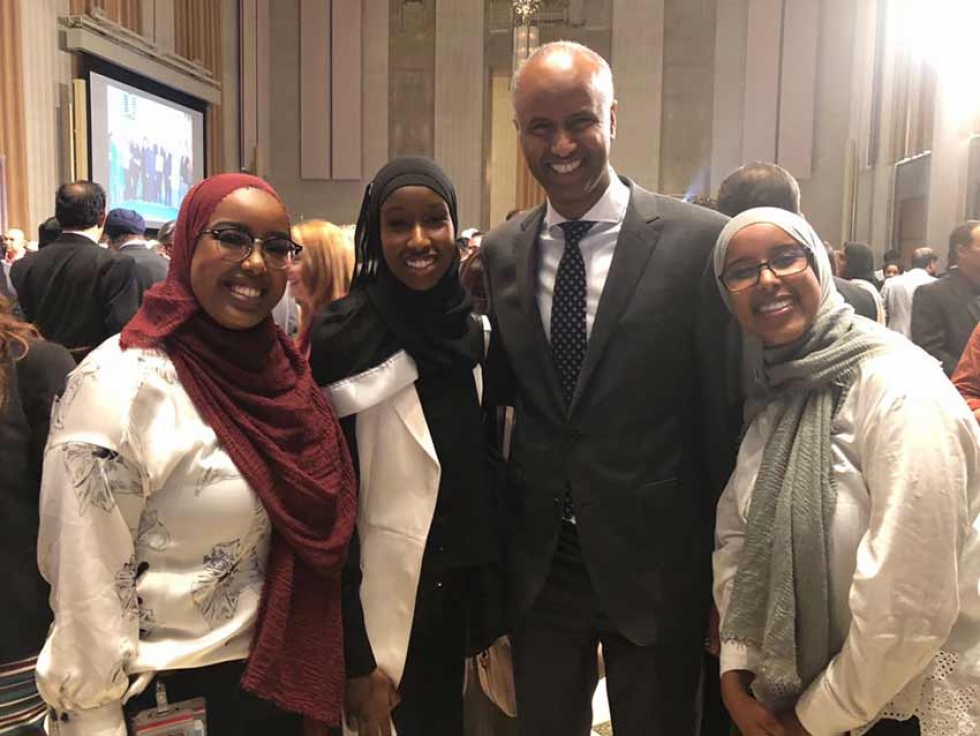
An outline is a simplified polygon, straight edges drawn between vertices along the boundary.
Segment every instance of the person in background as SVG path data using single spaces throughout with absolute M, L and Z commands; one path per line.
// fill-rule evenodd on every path
M 64 388 L 67 376 L 75 366 L 73 358 L 62 346 L 42 340 L 34 328 L 14 317 L 7 302 L 0 298 L 0 485 L 0 564 L 4 572 L 6 599 L 0 610 L 0 732 L 20 736 L 41 736 L 46 707 L 38 693 L 34 679 L 34 668 L 52 618 L 48 606 L 49 591 L 37 568 L 38 505 L 44 447 L 47 440 L 52 404 Z
M 176 221 L 172 220 L 162 224 L 158 230 L 156 238 L 158 245 L 158 253 L 169 261 L 171 257 L 174 231 L 175 231 Z
M 874 320 L 880 324 L 885 324 L 886 318 L 884 303 L 880 294 L 882 283 L 875 275 L 874 268 L 874 255 L 870 247 L 864 243 L 854 242 L 846 242 L 838 253 L 840 258 L 839 274 L 853 286 L 859 287 L 871 297 L 875 305 L 875 315 Z
M 826 736 L 865 731 L 874 736 L 975 736 L 980 729 L 976 698 L 980 678 L 980 427 L 936 364 L 918 348 L 891 331 L 856 316 L 835 291 L 825 248 L 811 226 L 798 216 L 773 207 L 746 211 L 729 222 L 718 238 L 712 265 L 721 295 L 742 326 L 764 344 L 766 369 L 745 410 L 750 420 L 734 472 L 717 507 L 714 589 L 720 618 L 722 693 L 741 734 L 748 736 Z
M 886 281 L 901 275 L 904 271 L 901 263 L 897 261 L 886 261 L 882 272 L 883 278 Z
M 2 238 L 4 247 L 4 260 L 9 265 L 25 256 L 27 243 L 24 232 L 18 228 L 10 228 L 4 233 Z
M 487 278 L 481 252 L 478 248 L 472 255 L 463 262 L 460 268 L 460 278 L 463 286 L 472 300 L 474 313 L 483 316 L 488 316 L 490 312 Z
M 99 247 L 106 218 L 104 189 L 94 182 L 78 181 L 63 185 L 58 189 L 55 215 L 63 229 L 58 238 L 28 258 L 17 261 L 11 269 L 11 278 L 21 306 L 28 320 L 37 326 L 43 336 L 68 348 L 79 361 L 108 337 L 117 334 L 135 313 L 139 305 L 139 284 L 134 260 Z
M 301 736 L 304 715 L 311 734 L 339 726 L 344 675 L 340 597 L 341 570 L 355 516 L 356 490 L 350 458 L 337 420 L 310 376 L 308 363 L 269 318 L 286 285 L 286 269 L 299 247 L 290 240 L 287 212 L 273 189 L 259 178 L 242 174 L 220 174 L 201 182 L 185 198 L 175 231 L 173 261 L 166 280 L 147 291 L 141 310 L 119 337 L 107 341 L 78 366 L 55 407 L 43 473 L 37 558 L 41 572 L 51 585 L 54 622 L 37 664 L 38 689 L 53 711 L 48 723 L 52 736 L 125 736 L 125 717 L 155 706 L 153 679 L 163 684 L 170 702 L 205 697 L 208 736 Z
M 136 275 L 139 286 L 139 297 L 141 302 L 144 293 L 154 284 L 162 281 L 166 278 L 169 265 L 167 260 L 148 248 L 144 235 L 146 230 L 145 221 L 140 214 L 132 210 L 116 208 L 110 211 L 107 216 L 105 230 L 109 247 L 114 251 L 133 259 L 136 266 Z
M 980 324 L 977 325 L 967 343 L 951 379 L 973 413 L 975 418 L 980 422 Z
M 942 363 L 945 372 L 951 376 L 975 327 L 980 321 L 980 220 L 969 220 L 954 229 L 950 235 L 948 255 L 948 271 L 943 277 L 916 290 L 912 303 L 911 340 Z
M 331 223 L 320 220 L 309 220 L 294 226 L 292 230 L 293 239 L 303 247 L 302 255 L 290 268 L 288 274 L 289 289 L 298 306 L 298 343 L 300 352 L 305 353 L 309 350 L 309 336 L 314 317 L 330 303 L 346 295 L 349 290 L 354 267 L 354 250 L 341 230 Z
M 60 222 L 54 217 L 50 217 L 38 226 L 38 249 L 40 250 L 56 240 L 61 235 L 62 229 Z
M 934 282 L 936 278 L 938 258 L 929 247 L 917 248 L 912 254 L 910 270 L 904 273 L 886 280 L 882 288 L 882 297 L 887 313 L 887 324 L 889 328 L 911 338 L 911 317 L 914 294 L 920 286 Z
M 319 314 L 312 329 L 310 363 L 314 375 L 339 414 L 359 471 L 360 485 L 357 529 L 346 570 L 344 616 L 347 663 L 346 713 L 350 727 L 364 736 L 460 736 L 463 731 L 463 686 L 466 655 L 485 649 L 499 634 L 491 611 L 502 608 L 495 512 L 480 405 L 485 338 L 483 323 L 473 315 L 459 280 L 459 253 L 454 241 L 458 222 L 456 193 L 445 173 L 430 159 L 411 157 L 391 161 L 376 174 L 362 204 L 357 227 L 357 261 L 351 293 Z

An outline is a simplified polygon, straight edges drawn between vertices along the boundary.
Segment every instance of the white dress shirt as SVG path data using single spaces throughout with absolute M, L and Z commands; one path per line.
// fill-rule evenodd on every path
M 915 268 L 898 276 L 886 280 L 881 293 L 884 302 L 887 315 L 887 326 L 891 329 L 902 334 L 911 339 L 911 315 L 912 303 L 915 290 L 920 286 L 935 280 L 925 269 Z
M 801 697 L 795 708 L 802 725 L 814 736 L 864 733 L 879 718 L 919 717 L 922 736 L 974 736 L 980 732 L 980 430 L 960 396 L 930 357 L 910 344 L 907 350 L 896 350 L 866 359 L 833 424 L 831 438 L 832 474 L 838 493 L 830 528 L 830 602 L 837 629 L 848 632 L 843 647 Z M 724 622 L 745 533 L 753 489 L 778 407 L 771 404 L 752 422 L 741 445 L 736 468 L 718 504 L 714 566 L 714 598 Z M 760 652 L 746 643 L 722 642 L 721 671 L 756 670 Z
M 38 560 L 43 577 L 50 583 L 54 622 L 37 664 L 37 688 L 54 713 L 48 726 L 52 736 L 126 736 L 121 700 L 130 686 L 130 674 L 198 667 L 247 658 L 253 636 L 272 530 L 264 507 L 191 402 L 168 356 L 162 350 L 120 349 L 118 335 L 106 341 L 75 369 L 52 412 L 51 433 L 45 456 L 40 505 Z
M 582 239 L 579 245 L 585 265 L 587 287 L 586 308 L 586 334 L 590 336 L 598 306 L 613 258 L 617 242 L 630 197 L 630 190 L 610 167 L 610 183 L 602 198 L 579 219 L 596 223 Z M 550 339 L 552 303 L 558 267 L 565 248 L 564 232 L 559 225 L 569 220 L 557 212 L 549 201 L 538 239 L 538 280 L 537 301 L 546 336 Z

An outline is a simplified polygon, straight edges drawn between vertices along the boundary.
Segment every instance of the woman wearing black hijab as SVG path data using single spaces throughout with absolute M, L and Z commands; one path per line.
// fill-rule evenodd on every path
M 390 735 L 393 724 L 399 736 L 461 736 L 464 657 L 489 645 L 497 632 L 487 623 L 500 601 L 492 592 L 498 554 L 480 408 L 484 331 L 459 281 L 457 197 L 450 181 L 435 163 L 422 157 L 393 160 L 379 171 L 365 194 L 356 230 L 357 261 L 350 295 L 328 307 L 312 326 L 310 359 L 314 375 L 342 420 L 359 475 L 358 520 L 345 580 L 344 619 L 348 679 L 345 702 L 348 726 L 363 736 Z

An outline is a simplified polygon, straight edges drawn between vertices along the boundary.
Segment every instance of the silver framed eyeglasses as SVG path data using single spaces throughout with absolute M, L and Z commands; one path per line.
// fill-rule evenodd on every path
M 746 290 L 755 286 L 759 282 L 762 270 L 766 268 L 775 276 L 779 278 L 790 276 L 803 272 L 811 265 L 811 255 L 808 250 L 801 248 L 790 248 L 780 252 L 764 262 L 753 264 L 737 264 L 726 269 L 720 276 L 720 280 L 729 292 L 737 292 Z
M 265 238 L 256 238 L 249 232 L 237 227 L 220 227 L 201 231 L 200 235 L 207 235 L 217 242 L 222 260 L 233 263 L 243 263 L 251 254 L 256 247 L 261 246 L 261 253 L 266 264 L 270 268 L 276 270 L 286 269 L 301 253 L 303 247 L 284 236 L 278 235 Z

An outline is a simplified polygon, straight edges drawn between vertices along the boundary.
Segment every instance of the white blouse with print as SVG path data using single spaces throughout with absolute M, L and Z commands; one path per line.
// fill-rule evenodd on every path
M 163 350 L 121 350 L 117 335 L 92 353 L 70 376 L 66 390 L 54 407 L 42 481 L 38 556 L 41 572 L 51 584 L 54 623 L 37 665 L 38 689 L 53 711 L 48 725 L 56 735 L 125 736 L 122 706 L 132 674 L 203 666 L 247 658 L 255 623 L 272 529 L 264 508 L 183 390 L 171 361 Z
M 800 698 L 795 709 L 802 724 L 814 736 L 861 733 L 880 718 L 919 717 L 922 736 L 976 736 L 980 731 L 980 433 L 973 415 L 934 361 L 909 343 L 908 347 L 867 359 L 831 427 L 832 473 L 838 492 L 830 533 L 831 602 L 840 630 L 848 632 L 843 648 Z M 776 411 L 770 405 L 750 426 L 740 449 L 737 466 L 718 505 L 714 565 L 715 600 L 723 622 L 741 550 L 753 488 Z M 760 652 L 741 644 L 724 642 L 721 653 L 721 670 L 755 670 Z

